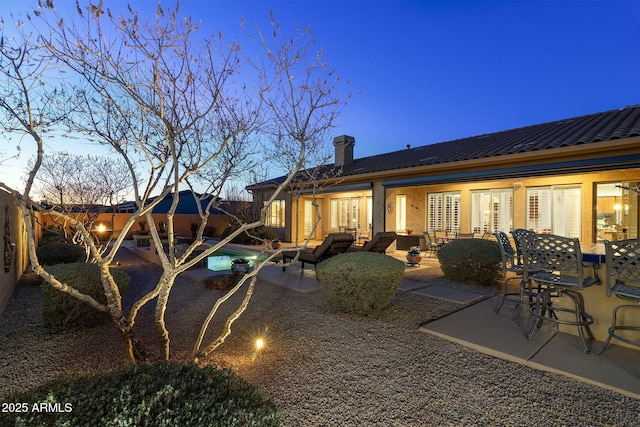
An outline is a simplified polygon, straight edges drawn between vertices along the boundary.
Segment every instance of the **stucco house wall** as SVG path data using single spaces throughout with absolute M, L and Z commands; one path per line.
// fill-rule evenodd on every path
M 13 249 L 10 259 L 4 250 L 3 255 L 4 266 L 0 270 L 0 314 L 8 302 L 13 292 L 18 281 L 27 267 L 29 263 L 27 240 L 26 232 L 20 211 L 13 196 L 0 187 L 0 224 L 3 230 L 2 245 L 4 249 L 7 242 Z M 9 236 L 4 232 L 7 222 L 9 227 Z

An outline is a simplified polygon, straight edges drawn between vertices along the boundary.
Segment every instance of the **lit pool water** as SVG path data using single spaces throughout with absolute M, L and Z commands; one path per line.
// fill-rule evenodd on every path
M 214 271 L 218 271 L 231 270 L 231 265 L 232 261 L 239 258 L 243 258 L 249 260 L 252 269 L 257 261 L 259 261 L 257 252 L 251 251 L 243 251 L 224 248 L 214 252 L 214 254 L 207 259 L 208 263 L 208 269 Z M 261 260 L 267 258 L 263 256 Z

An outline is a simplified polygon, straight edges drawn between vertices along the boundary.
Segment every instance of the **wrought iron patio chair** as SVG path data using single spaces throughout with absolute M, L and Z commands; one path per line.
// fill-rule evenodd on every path
M 640 340 L 623 335 L 618 331 L 640 331 L 640 323 L 629 314 L 629 310 L 640 310 L 640 239 L 628 239 L 611 242 L 605 240 L 606 276 L 606 296 L 614 295 L 631 303 L 616 306 L 613 311 L 612 324 L 608 331 L 608 336 L 603 347 L 595 353 L 600 354 L 606 349 L 613 338 L 632 345 L 640 346 Z M 634 318 L 639 319 L 640 315 Z M 627 316 L 623 317 L 624 312 Z M 621 317 L 622 321 L 618 322 Z
M 522 265 L 522 246 L 521 242 L 524 237 L 531 236 L 536 234 L 534 231 L 520 228 L 512 231 L 511 232 L 515 244 L 516 254 L 516 264 Z
M 501 231 L 496 230 L 493 234 L 497 240 L 501 253 L 502 267 L 504 279 L 504 291 L 501 295 L 500 301 L 496 309 L 497 315 L 506 301 L 515 303 L 515 307 L 518 311 L 517 320 L 517 324 L 520 325 L 522 320 L 522 307 L 528 294 L 530 300 L 530 293 L 525 290 L 525 283 L 523 279 L 523 265 L 516 262 L 516 253 L 511 243 L 507 234 Z M 508 283 L 513 280 L 519 280 L 519 292 L 514 292 L 509 290 Z
M 527 334 L 527 338 L 531 339 L 536 329 L 541 327 L 544 321 L 548 321 L 577 327 L 584 352 L 589 353 L 592 346 L 586 343 L 585 332 L 592 342 L 594 338 L 590 326 L 594 320 L 592 316 L 586 313 L 583 296 L 579 291 L 596 283 L 595 278 L 584 278 L 583 273 L 582 255 L 578 239 L 548 234 L 536 234 L 522 239 L 523 259 L 523 280 L 527 281 L 531 280 L 543 286 L 542 290 L 536 294 L 535 302 L 529 310 L 534 318 Z M 564 307 L 552 302 L 554 296 L 565 296 L 573 303 L 573 307 Z M 561 318 L 557 315 L 563 312 L 573 314 L 574 319 Z
M 429 231 L 425 231 L 423 232 L 425 239 L 425 244 L 423 250 L 426 254 L 428 253 L 430 257 L 435 254 L 436 254 L 439 249 L 444 245 L 444 243 L 440 243 L 435 240 L 435 234 L 433 240 Z

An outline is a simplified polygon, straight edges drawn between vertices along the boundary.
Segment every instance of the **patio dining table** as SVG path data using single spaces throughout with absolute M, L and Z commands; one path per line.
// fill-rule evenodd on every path
M 580 243 L 583 261 L 596 264 L 606 264 L 605 253 L 605 248 L 604 243 L 600 242 L 596 243 Z

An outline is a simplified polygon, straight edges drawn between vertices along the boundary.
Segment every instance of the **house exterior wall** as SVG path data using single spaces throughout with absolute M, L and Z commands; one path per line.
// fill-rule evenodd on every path
M 13 292 L 18 281 L 29 264 L 29 260 L 27 240 L 27 236 L 22 216 L 14 197 L 9 193 L 0 188 L 0 222 L 3 232 L 2 243 L 3 249 L 7 241 L 15 245 L 10 261 L 5 260 L 8 271 L 4 268 L 0 268 L 0 314 L 9 300 Z M 8 240 L 4 234 L 4 227 L 8 219 L 10 234 Z
M 526 217 L 527 195 L 527 188 L 565 185 L 572 186 L 578 186 L 581 190 L 581 210 L 582 220 L 580 241 L 591 242 L 596 242 L 595 214 L 596 210 L 595 187 L 597 183 L 628 182 L 640 182 L 640 169 L 621 169 L 623 170 L 595 172 L 567 175 L 556 175 L 537 177 L 491 180 L 468 183 L 441 184 L 425 186 L 393 188 L 387 188 L 385 195 L 385 205 L 395 202 L 396 196 L 401 194 L 406 196 L 407 209 L 406 228 L 411 228 L 417 233 L 421 233 L 427 229 L 427 194 L 432 193 L 460 191 L 460 232 L 467 233 L 471 231 L 471 218 L 472 192 L 478 190 L 513 189 L 513 228 L 527 228 Z M 630 219 L 627 235 L 631 237 L 638 237 L 638 197 L 630 197 L 629 212 Z M 385 220 L 385 230 L 403 234 L 407 230 L 396 230 L 396 221 L 395 212 L 390 214 L 387 209 Z M 374 204 L 377 210 L 381 210 L 380 204 Z
M 581 213 L 583 219 L 580 232 L 581 241 L 596 242 L 595 216 L 597 201 L 595 197 L 595 186 L 600 183 L 631 182 L 640 182 L 640 167 L 615 170 L 590 172 L 575 174 L 560 174 L 475 181 L 399 187 L 395 188 L 385 187 L 383 183 L 389 176 L 369 181 L 371 191 L 339 192 L 328 192 L 316 195 L 322 218 L 312 239 L 321 240 L 329 233 L 339 231 L 330 228 L 330 200 L 335 198 L 354 197 L 361 197 L 360 211 L 361 213 L 360 224 L 366 224 L 366 197 L 372 197 L 372 235 L 380 231 L 395 231 L 403 235 L 407 230 L 396 230 L 396 220 L 395 213 L 388 210 L 389 203 L 395 203 L 395 196 L 403 193 L 406 197 L 407 209 L 406 228 L 412 228 L 415 233 L 420 234 L 427 229 L 427 194 L 431 193 L 460 191 L 460 232 L 471 232 L 471 219 L 472 193 L 477 190 L 486 190 L 513 189 L 513 228 L 527 228 L 527 189 L 533 187 L 568 185 L 580 186 L 581 192 Z M 294 196 L 287 205 L 287 232 L 279 236 L 283 241 L 294 242 L 297 235 L 301 242 L 304 238 L 304 200 L 311 200 L 311 195 Z M 629 207 L 629 215 L 632 219 L 629 224 L 628 237 L 639 236 L 638 213 L 638 197 L 632 198 Z

